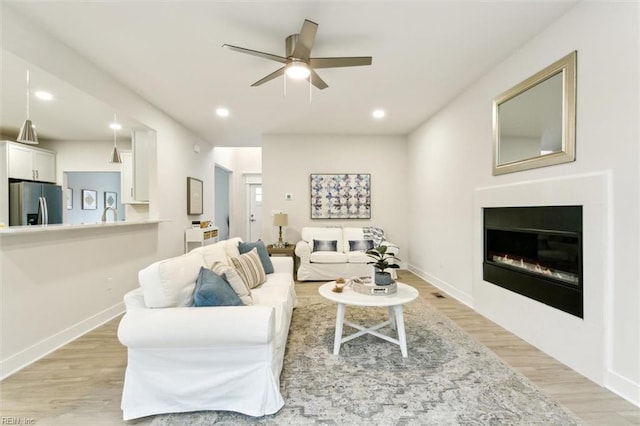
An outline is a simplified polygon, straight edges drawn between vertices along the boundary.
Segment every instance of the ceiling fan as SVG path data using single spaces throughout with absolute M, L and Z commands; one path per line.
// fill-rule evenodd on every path
M 311 50 L 314 44 L 318 24 L 305 18 L 299 34 L 292 34 L 285 39 L 285 57 L 235 46 L 224 44 L 224 48 L 282 63 L 284 66 L 252 84 L 252 87 L 258 86 L 285 74 L 292 78 L 306 79 L 319 89 L 324 89 L 329 86 L 320 78 L 314 69 L 372 65 L 372 57 L 368 56 L 358 57 L 344 57 L 310 58 Z

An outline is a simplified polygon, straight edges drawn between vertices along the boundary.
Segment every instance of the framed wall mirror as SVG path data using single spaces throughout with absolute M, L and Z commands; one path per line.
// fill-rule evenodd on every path
M 493 136 L 494 140 L 493 161 L 493 175 L 497 175 L 575 161 L 575 122 L 576 100 L 576 62 L 577 52 L 574 51 L 495 98 L 493 105 Z

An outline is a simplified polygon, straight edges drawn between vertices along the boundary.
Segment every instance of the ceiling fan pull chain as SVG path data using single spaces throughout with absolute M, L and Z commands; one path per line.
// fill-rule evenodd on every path
M 283 88 L 284 98 L 286 98 L 286 82 L 287 78 L 286 73 L 283 77 Z
M 312 77 L 310 74 L 309 79 L 309 101 L 311 104 L 312 100 Z

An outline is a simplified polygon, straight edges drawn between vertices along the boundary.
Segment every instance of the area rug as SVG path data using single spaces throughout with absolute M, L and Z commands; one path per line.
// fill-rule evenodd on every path
M 404 313 L 409 358 L 402 358 L 399 346 L 370 335 L 359 337 L 342 345 L 339 356 L 332 355 L 336 306 L 319 297 L 308 297 L 299 299 L 299 306 L 294 311 L 281 380 L 281 387 L 285 405 L 277 414 L 255 418 L 231 412 L 206 412 L 160 415 L 153 420 L 152 425 L 307 425 L 311 424 L 336 425 L 576 425 L 581 421 L 538 389 L 525 377 L 505 364 L 497 356 L 420 298 L 405 306 Z M 386 308 L 347 307 L 345 319 L 370 326 L 387 318 Z M 386 327 L 379 331 L 395 336 L 395 332 Z M 345 325 L 344 335 L 356 331 Z

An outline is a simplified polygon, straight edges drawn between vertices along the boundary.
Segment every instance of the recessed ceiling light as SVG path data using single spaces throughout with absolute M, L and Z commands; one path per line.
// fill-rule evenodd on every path
M 215 110 L 216 114 L 220 117 L 228 117 L 229 115 L 229 111 L 228 109 L 223 107 L 220 107 Z
M 377 109 L 373 111 L 372 116 L 377 119 L 381 119 L 382 118 L 385 116 L 385 111 L 381 109 Z
M 53 95 L 51 93 L 44 91 L 36 91 L 35 94 L 35 96 L 39 99 L 43 100 L 48 101 L 53 99 Z

